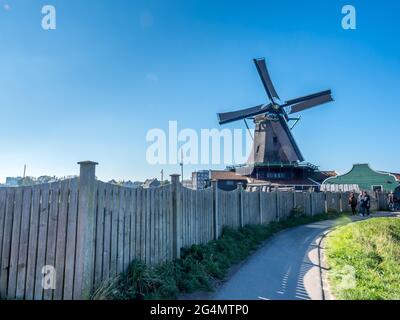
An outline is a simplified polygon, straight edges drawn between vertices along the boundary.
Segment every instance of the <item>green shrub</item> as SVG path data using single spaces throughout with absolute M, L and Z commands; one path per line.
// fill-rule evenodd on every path
M 297 218 L 302 216 L 303 214 L 304 216 L 304 210 L 303 206 L 299 206 L 301 205 L 294 207 L 291 211 L 290 213 L 291 217 Z

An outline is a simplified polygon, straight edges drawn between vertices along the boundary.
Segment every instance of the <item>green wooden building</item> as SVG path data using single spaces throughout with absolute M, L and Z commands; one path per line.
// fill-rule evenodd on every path
M 396 174 L 372 170 L 369 164 L 354 164 L 352 169 L 348 173 L 329 178 L 324 181 L 323 184 L 350 185 L 359 185 L 360 190 L 381 191 L 395 191 L 396 188 L 400 186 L 399 174 Z

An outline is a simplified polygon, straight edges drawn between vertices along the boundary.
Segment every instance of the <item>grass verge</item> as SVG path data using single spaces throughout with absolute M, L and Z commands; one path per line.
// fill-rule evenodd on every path
M 312 216 L 301 215 L 294 212 L 293 216 L 288 219 L 263 225 L 246 226 L 238 230 L 225 228 L 221 237 L 204 245 L 194 245 L 187 249 L 182 249 L 181 258 L 170 262 L 165 262 L 155 266 L 149 266 L 139 261 L 133 261 L 127 271 L 99 287 L 93 295 L 93 299 L 114 299 L 118 300 L 135 299 L 177 299 L 180 295 L 200 290 L 213 291 L 213 279 L 223 280 L 231 266 L 243 260 L 265 240 L 274 234 L 284 229 L 304 224 L 330 219 L 340 218 L 337 223 L 342 223 L 350 218 L 345 214 L 338 214 L 334 212 Z
M 329 283 L 334 294 L 338 299 L 355 300 L 384 300 L 400 299 L 400 219 L 396 218 L 374 218 L 354 223 L 340 227 L 330 233 L 327 239 L 325 253 L 330 270 L 328 274 Z

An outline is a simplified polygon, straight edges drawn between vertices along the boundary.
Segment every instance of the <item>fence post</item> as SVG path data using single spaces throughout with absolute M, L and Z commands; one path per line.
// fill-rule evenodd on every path
M 170 175 L 171 179 L 172 187 L 172 201 L 173 211 L 172 209 L 173 219 L 172 223 L 173 225 L 173 259 L 180 259 L 181 243 L 181 221 L 180 204 L 181 194 L 180 181 L 179 183 L 180 177 L 179 173 Z
M 89 299 L 93 289 L 94 259 L 94 239 L 96 206 L 95 201 L 96 184 L 95 169 L 98 163 L 90 161 L 77 162 L 80 166 L 79 187 L 77 226 L 76 252 L 75 265 L 74 294 L 74 299 Z
M 313 197 L 314 199 L 313 195 L 314 191 L 310 191 L 310 210 L 311 216 L 314 216 L 314 212 Z
M 276 221 L 279 221 L 280 220 L 279 211 L 280 210 L 279 205 L 280 205 L 279 202 L 279 194 L 278 194 L 279 192 L 277 188 L 276 188 L 275 192 L 276 206 Z
M 243 213 L 244 209 L 243 204 L 243 185 L 242 183 L 238 183 L 239 202 L 239 224 L 242 229 L 244 226 L 244 222 Z
M 297 206 L 296 199 L 296 192 L 297 191 L 293 190 L 293 208 L 294 210 Z
M 217 180 L 212 180 L 213 194 L 213 219 L 214 235 L 214 239 L 217 240 L 219 236 L 219 199 L 218 188 L 218 184 Z
M 324 197 L 325 211 L 326 215 L 328 212 L 328 205 L 327 192 L 324 192 Z

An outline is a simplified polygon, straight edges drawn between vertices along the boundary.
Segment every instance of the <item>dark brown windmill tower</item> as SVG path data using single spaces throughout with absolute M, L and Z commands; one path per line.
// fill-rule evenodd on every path
M 306 163 L 288 125 L 288 121 L 295 121 L 293 127 L 300 119 L 289 116 L 295 113 L 326 103 L 333 101 L 331 90 L 321 92 L 280 103 L 276 102 L 280 99 L 273 85 L 266 66 L 265 58 L 253 60 L 257 69 L 269 99 L 269 103 L 237 111 L 218 114 L 219 124 L 224 124 L 239 120 L 244 120 L 247 126 L 246 119 L 252 119 L 255 124 L 255 130 L 253 148 L 246 165 L 236 168 L 236 171 L 241 174 L 263 180 L 280 181 L 284 184 L 289 181 L 311 180 L 316 170 L 316 166 Z

